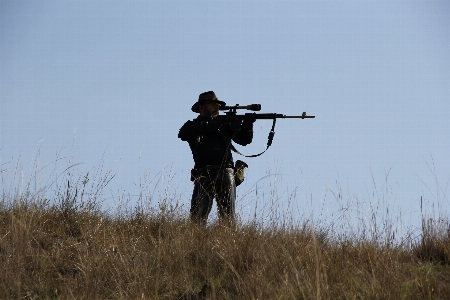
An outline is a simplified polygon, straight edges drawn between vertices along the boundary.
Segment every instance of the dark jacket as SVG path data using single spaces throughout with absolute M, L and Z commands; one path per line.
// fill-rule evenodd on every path
M 192 152 L 195 164 L 194 168 L 198 169 L 210 165 L 234 165 L 230 146 L 230 140 L 244 146 L 252 142 L 253 136 L 253 123 L 247 120 L 222 123 L 209 117 L 198 116 L 195 120 L 188 121 L 180 128 L 178 136 L 181 140 L 188 142 Z

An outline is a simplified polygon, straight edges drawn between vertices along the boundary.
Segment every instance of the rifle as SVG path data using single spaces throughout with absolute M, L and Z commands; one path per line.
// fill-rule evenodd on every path
M 250 119 L 248 120 L 263 119 L 272 119 L 273 121 L 272 127 L 270 133 L 269 131 L 267 146 L 265 150 L 259 154 L 247 156 L 237 151 L 230 141 L 230 146 L 233 151 L 241 155 L 248 157 L 256 157 L 262 154 L 271 146 L 273 139 L 275 133 L 274 130 L 276 123 L 276 118 L 284 118 L 282 119 L 291 118 L 299 118 L 303 119 L 308 118 L 315 118 L 315 116 L 310 116 L 303 112 L 301 116 L 290 116 L 281 114 L 273 113 L 246 113 L 242 115 L 238 115 L 237 112 L 238 109 L 242 109 L 254 111 L 261 111 L 261 104 L 252 104 L 244 106 L 240 106 L 238 103 L 234 106 L 223 106 L 219 107 L 219 110 L 228 110 L 225 115 L 219 115 L 215 117 L 218 121 L 229 122 Z
M 315 116 L 308 116 L 304 111 L 301 116 L 289 116 L 281 114 L 273 113 L 263 113 L 259 114 L 253 113 L 247 113 L 243 115 L 237 115 L 237 109 L 244 109 L 254 111 L 261 111 L 261 104 L 252 104 L 244 106 L 240 106 L 238 103 L 234 106 L 220 106 L 218 110 L 230 110 L 226 114 L 225 119 L 224 116 L 218 116 L 220 121 L 222 119 L 230 121 L 234 120 L 257 119 L 267 119 L 288 118 L 299 118 L 303 119 L 308 118 L 315 118 Z

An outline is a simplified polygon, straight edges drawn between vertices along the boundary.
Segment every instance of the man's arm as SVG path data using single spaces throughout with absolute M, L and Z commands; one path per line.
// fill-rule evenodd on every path
M 197 136 L 201 135 L 203 130 L 201 122 L 197 122 L 195 121 L 189 120 L 181 127 L 178 134 L 178 138 L 179 138 L 184 141 L 189 141 L 196 138 Z
M 197 119 L 188 121 L 180 128 L 178 136 L 181 140 L 185 141 L 189 141 L 196 138 L 201 135 L 210 132 L 218 131 L 221 126 L 223 124 L 217 121 L 206 118 L 204 119 Z
M 245 119 L 242 123 L 242 125 L 238 128 L 233 137 L 233 141 L 243 146 L 247 146 L 246 145 L 251 143 L 253 138 L 253 124 L 255 121 L 255 119 Z

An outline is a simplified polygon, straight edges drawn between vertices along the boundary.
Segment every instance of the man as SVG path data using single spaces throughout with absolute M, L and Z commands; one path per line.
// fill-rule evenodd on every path
M 219 114 L 219 107 L 227 104 L 218 99 L 212 90 L 199 95 L 199 99 L 191 108 L 193 112 L 200 113 L 194 121 L 188 121 L 180 128 L 178 136 L 181 140 L 188 142 L 193 155 L 195 165 L 190 178 L 194 181 L 194 188 L 191 201 L 190 218 L 196 222 L 205 224 L 211 209 L 214 197 L 217 203 L 219 219 L 233 222 L 235 211 L 236 185 L 234 175 L 234 163 L 230 146 L 232 141 L 244 146 L 252 142 L 253 136 L 253 124 L 255 120 L 250 120 L 227 122 L 221 122 L 216 118 Z

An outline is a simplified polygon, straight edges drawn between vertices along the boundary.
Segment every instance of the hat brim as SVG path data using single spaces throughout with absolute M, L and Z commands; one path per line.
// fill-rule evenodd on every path
M 191 110 L 196 113 L 200 113 L 199 109 L 199 105 L 201 104 L 216 103 L 220 105 L 221 106 L 226 106 L 226 103 L 224 101 L 218 100 L 207 100 L 205 101 L 197 102 L 192 106 Z

